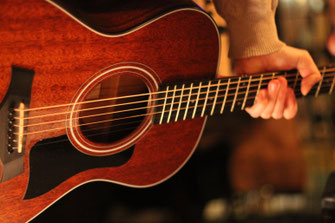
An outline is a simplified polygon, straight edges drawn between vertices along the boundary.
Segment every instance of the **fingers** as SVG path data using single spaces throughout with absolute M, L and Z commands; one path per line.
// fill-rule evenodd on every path
M 274 110 L 277 104 L 277 100 L 279 93 L 280 92 L 282 91 L 282 87 L 280 81 L 278 80 L 274 80 L 269 83 L 267 93 L 268 91 L 268 103 L 264 110 L 261 114 L 260 116 L 264 119 L 268 119 L 272 117 L 273 117 Z
M 273 96 L 277 98 L 274 98 L 274 108 L 272 113 L 272 117 L 276 119 L 279 119 L 283 117 L 283 115 L 285 107 L 285 103 L 287 95 L 287 90 L 288 90 L 287 86 L 287 82 L 286 79 L 282 78 L 279 78 L 278 81 L 278 87 L 277 94 Z
M 285 102 L 285 107 L 283 115 L 285 119 L 292 119 L 296 114 L 298 110 L 298 108 L 295 95 L 293 89 L 289 88 L 287 90 L 287 96 Z
M 287 87 L 287 83 L 286 79 L 282 78 L 278 78 L 278 79 L 270 81 L 267 89 L 262 89 L 259 93 L 256 100 L 255 104 L 251 107 L 246 108 L 246 111 L 254 118 L 260 117 L 264 119 L 274 118 L 275 119 L 279 119 L 283 117 L 287 119 L 293 118 L 297 112 L 297 104 L 295 98 L 294 91 L 290 88 Z
M 268 95 L 267 90 L 263 89 L 261 90 L 260 90 L 255 103 L 252 107 L 248 107 L 244 109 L 254 118 L 256 118 L 260 117 L 264 110 L 267 106 L 269 98 Z

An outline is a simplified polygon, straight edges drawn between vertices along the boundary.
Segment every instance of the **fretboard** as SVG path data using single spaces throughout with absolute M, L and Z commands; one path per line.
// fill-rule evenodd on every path
M 303 96 L 300 90 L 301 82 L 301 77 L 297 71 L 288 71 L 286 72 L 278 72 L 255 75 L 227 77 L 219 79 L 198 81 L 184 83 L 180 83 L 173 85 L 161 86 L 158 91 L 155 108 L 153 122 L 155 124 L 160 124 L 195 118 L 198 117 L 211 116 L 221 114 L 226 111 L 232 112 L 238 109 L 243 110 L 247 107 L 253 104 L 261 88 L 266 88 L 269 82 L 277 77 L 282 76 L 286 78 L 290 87 L 294 90 L 297 98 Z M 317 97 L 321 94 L 327 93 L 331 95 L 334 91 L 335 79 L 335 70 L 334 66 L 320 68 L 322 78 L 320 82 L 314 85 L 308 95 Z

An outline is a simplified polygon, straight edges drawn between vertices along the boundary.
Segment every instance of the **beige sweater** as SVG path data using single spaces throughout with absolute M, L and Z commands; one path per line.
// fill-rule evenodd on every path
M 278 0 L 213 0 L 219 14 L 226 20 L 230 34 L 230 47 L 229 56 L 236 59 L 239 58 L 245 58 L 253 56 L 265 55 L 279 50 L 284 44 L 278 38 L 274 16 L 278 2 Z

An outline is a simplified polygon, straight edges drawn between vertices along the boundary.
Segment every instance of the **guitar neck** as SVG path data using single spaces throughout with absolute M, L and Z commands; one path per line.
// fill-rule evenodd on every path
M 288 86 L 293 89 L 297 98 L 299 98 L 303 96 L 300 90 L 302 77 L 296 70 L 284 72 L 276 72 L 263 74 L 228 77 L 211 80 L 197 81 L 164 86 L 160 87 L 155 99 L 156 103 L 153 121 L 154 124 L 160 124 L 189 119 L 193 119 L 197 117 L 211 116 L 221 114 L 227 110 L 232 112 L 237 109 L 243 110 L 248 106 L 252 106 L 261 88 L 266 88 L 270 81 L 280 76 L 285 77 L 288 82 Z M 322 78 L 320 82 L 314 85 L 308 95 L 317 97 L 321 94 L 330 94 L 334 91 L 335 79 L 335 66 L 329 66 L 320 68 Z

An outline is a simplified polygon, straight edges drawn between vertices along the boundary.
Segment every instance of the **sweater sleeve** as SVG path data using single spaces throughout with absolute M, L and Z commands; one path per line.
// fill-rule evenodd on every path
M 213 0 L 218 13 L 226 20 L 230 34 L 230 45 L 229 56 L 236 59 L 269 54 L 281 49 L 284 43 L 279 40 L 275 20 L 275 13 L 278 2 L 278 0 Z

